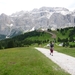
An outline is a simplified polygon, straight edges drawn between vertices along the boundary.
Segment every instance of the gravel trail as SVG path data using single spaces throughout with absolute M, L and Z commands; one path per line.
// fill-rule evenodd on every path
M 75 58 L 71 56 L 57 52 L 58 51 L 54 51 L 53 56 L 50 55 L 50 53 L 49 49 L 42 48 L 38 48 L 36 47 L 34 48 L 41 52 L 47 57 L 51 59 L 51 60 L 57 64 L 63 69 L 72 75 L 75 75 Z

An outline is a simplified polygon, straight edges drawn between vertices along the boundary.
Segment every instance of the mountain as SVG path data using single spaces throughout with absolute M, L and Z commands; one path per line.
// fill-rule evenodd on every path
M 11 15 L 10 16 L 3 14 L 0 15 L 0 34 L 6 36 L 6 38 L 12 37 L 23 33 L 26 32 L 31 31 L 37 29 L 41 29 L 46 30 L 50 28 L 56 28 L 54 29 L 60 28 L 71 27 L 75 26 L 75 11 L 69 11 L 68 9 L 60 7 L 43 7 L 39 9 L 34 9 L 31 11 L 22 11 L 15 13 L 14 13 Z

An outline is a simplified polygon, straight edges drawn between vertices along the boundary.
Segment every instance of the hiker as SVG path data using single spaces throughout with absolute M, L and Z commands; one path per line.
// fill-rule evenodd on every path
M 54 56 L 53 55 L 53 51 L 54 43 L 52 42 L 50 42 L 50 55 Z

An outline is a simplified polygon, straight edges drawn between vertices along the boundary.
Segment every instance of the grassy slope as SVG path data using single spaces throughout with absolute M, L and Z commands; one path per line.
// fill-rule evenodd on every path
M 67 54 L 71 56 L 75 57 L 75 48 L 64 47 L 60 47 L 55 45 L 55 50 L 59 51 L 59 52 Z M 68 37 L 70 33 L 73 29 L 74 28 L 70 28 L 64 33 L 66 34 L 62 35 L 61 32 L 55 32 L 55 33 L 57 36 L 58 37 L 62 38 L 61 39 L 65 38 L 69 38 Z M 69 44 L 75 44 L 75 42 L 69 42 Z M 75 34 L 73 37 L 75 38 Z
M 59 52 L 64 53 L 71 56 L 75 57 L 75 48 L 64 47 L 56 46 L 55 45 L 54 49 Z
M 26 39 L 35 40 L 39 40 L 43 41 L 46 40 L 51 39 L 51 35 L 45 32 L 43 33 L 39 36 L 35 36 L 29 37 Z M 39 31 L 39 33 L 40 33 L 40 32 Z
M 22 47 L 18 48 L 14 48 L 2 50 L 0 50 L 0 75 L 70 75 L 67 73 L 55 64 L 49 59 L 43 55 L 43 54 L 36 50 L 32 47 Z

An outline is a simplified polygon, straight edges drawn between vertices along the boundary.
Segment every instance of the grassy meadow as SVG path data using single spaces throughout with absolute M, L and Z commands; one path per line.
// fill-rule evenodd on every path
M 75 48 L 63 47 L 57 46 L 55 45 L 54 49 L 59 52 L 69 55 L 75 57 Z
M 1 50 L 0 51 L 0 75 L 70 75 L 67 73 L 62 69 L 54 63 L 49 59 L 46 57 L 41 53 L 35 49 L 33 48 L 35 47 L 20 47 L 16 48 L 12 48 Z
M 68 40 L 69 44 L 73 45 L 74 44 L 75 46 L 75 44 L 74 40 L 75 36 L 73 32 L 75 31 L 73 29 L 69 29 L 61 30 L 63 29 L 57 31 L 57 32 L 55 31 L 51 33 L 57 34 L 56 35 L 57 37 L 55 39 L 51 37 L 53 36 L 45 32 L 43 32 L 35 31 L 27 33 L 14 37 L 11 39 L 7 39 L 2 41 L 1 39 L 0 44 L 0 75 L 71 75 L 67 73 L 57 65 L 49 59 L 46 57 L 41 53 L 35 49 L 36 46 L 48 48 L 48 49 L 50 48 L 45 46 L 49 43 L 49 42 L 55 40 L 53 41 L 57 41 L 56 43 L 58 44 L 63 42 L 61 41 L 62 39 L 65 43 L 67 41 L 64 39 L 68 38 Z M 75 57 L 75 47 L 71 48 L 69 47 L 71 46 L 59 47 L 59 46 L 55 44 L 54 46 L 54 50 L 58 51 L 59 52 L 67 54 L 71 56 Z M 58 40 L 57 42 L 59 36 L 60 40 L 59 42 Z M 72 35 L 71 35 L 71 31 L 73 34 Z M 73 36 L 71 37 L 69 36 Z M 72 40 L 70 39 L 72 38 Z

